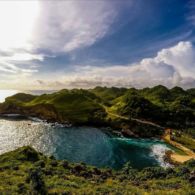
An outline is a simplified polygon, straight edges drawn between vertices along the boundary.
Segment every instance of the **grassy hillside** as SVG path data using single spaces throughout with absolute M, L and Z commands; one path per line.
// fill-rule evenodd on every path
M 29 102 L 24 105 L 28 107 L 33 106 L 40 104 L 46 104 L 53 105 L 56 110 L 63 120 L 67 120 L 72 122 L 81 123 L 90 123 L 91 119 L 94 123 L 96 118 L 102 119 L 104 118 L 106 114 L 104 111 L 103 107 L 98 104 L 97 102 L 98 98 L 93 94 L 87 91 L 81 90 L 70 90 L 72 91 L 64 90 L 59 91 L 59 92 L 48 95 L 42 95 Z
M 160 85 L 152 88 L 137 89 L 133 88 L 128 89 L 124 88 L 118 88 L 114 87 L 110 88 L 104 87 L 97 87 L 93 89 L 87 90 L 78 89 L 68 90 L 65 89 L 52 94 L 45 94 L 40 96 L 36 96 L 20 93 L 6 99 L 5 103 L 0 105 L 0 113 L 18 113 L 26 115 L 36 116 L 50 121 L 69 122 L 74 124 L 108 126 L 120 130 L 126 129 L 125 130 L 129 135 L 136 134 L 139 136 L 151 137 L 152 136 L 159 136 L 163 133 L 162 128 L 158 128 L 158 126 L 177 129 L 192 136 L 195 128 L 195 89 L 184 90 L 178 86 L 168 90 L 166 87 Z
M 122 96 L 127 90 L 126 88 L 119 88 L 113 87 L 109 88 L 105 87 L 94 87 L 96 88 L 89 90 L 93 93 L 103 101 L 104 103 L 109 105 L 112 104 L 112 100 L 117 98 L 118 97 Z
M 123 169 L 119 171 L 115 171 L 110 169 L 101 169 L 83 164 L 73 164 L 64 160 L 60 161 L 56 160 L 52 157 L 47 157 L 29 147 L 23 147 L 0 156 L 0 194 L 118 194 L 159 194 L 186 195 L 195 193 L 195 161 L 190 161 L 173 169 L 172 168 L 166 169 L 158 167 L 150 168 L 146 168 L 141 171 L 133 170 L 129 164 L 125 165 Z
M 91 124 L 97 124 L 102 122 L 106 116 L 106 112 L 105 112 L 103 107 L 98 103 L 98 98 L 94 94 L 84 90 L 78 90 L 62 90 L 58 92 L 51 94 L 44 94 L 40 96 L 32 96 L 28 94 L 17 94 L 11 97 L 7 98 L 4 104 L 2 104 L 0 109 L 2 113 L 5 112 L 20 112 L 24 114 L 34 115 L 38 115 L 40 118 L 44 118 L 50 120 L 54 119 L 60 122 L 67 121 L 76 124 Z
M 139 90 L 133 89 L 129 89 L 121 96 L 117 98 L 112 101 L 111 110 L 126 116 L 130 118 L 132 117 L 149 120 L 166 127 L 179 128 L 186 128 L 195 127 L 195 95 L 193 89 L 185 91 L 178 87 L 171 89 L 170 90 L 163 86 L 158 86 L 151 88 L 147 88 Z
M 19 105 L 23 105 L 24 103 L 29 102 L 36 98 L 38 96 L 36 96 L 29 94 L 21 93 L 17 93 L 19 94 L 16 94 L 12 96 L 6 98 L 6 102 L 9 103 L 14 103 Z

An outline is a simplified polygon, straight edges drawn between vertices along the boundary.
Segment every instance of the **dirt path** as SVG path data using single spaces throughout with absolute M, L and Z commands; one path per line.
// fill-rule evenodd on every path
M 171 131 L 170 129 L 166 129 L 165 132 L 163 139 L 168 143 L 181 150 L 185 152 L 184 153 L 187 155 L 182 155 L 175 153 L 175 152 L 170 155 L 172 156 L 170 156 L 173 161 L 177 162 L 182 163 L 191 159 L 195 159 L 195 153 L 193 151 L 179 143 L 172 140 L 171 139 Z
M 135 118 L 131 118 L 119 115 L 115 113 L 110 112 L 107 107 L 104 106 L 104 107 L 106 111 L 109 115 L 114 117 L 123 119 L 128 120 L 136 121 L 136 122 L 144 124 L 153 126 L 164 129 L 165 128 L 157 124 L 150 121 L 143 120 Z
M 124 116 L 119 115 L 114 113 L 112 113 L 107 110 L 105 111 L 111 116 L 118 118 L 125 119 L 125 120 L 129 120 L 129 118 Z
M 164 140 L 171 145 L 172 145 L 177 148 L 183 151 L 186 155 L 182 155 L 178 154 L 175 152 L 172 153 L 170 157 L 171 157 L 172 160 L 176 162 L 183 163 L 191 159 L 195 159 L 195 153 L 193 151 L 179 143 L 172 140 L 171 139 L 171 130 L 169 129 L 165 129 L 165 133 L 163 137 Z M 104 106 L 104 107 L 106 111 L 110 116 L 127 120 L 130 120 L 135 121 L 140 123 L 149 125 L 164 129 L 165 128 L 161 126 L 150 121 L 143 120 L 134 118 L 130 118 L 123 116 L 119 115 L 115 113 L 110 112 L 106 106 Z
M 193 151 L 179 143 L 172 140 L 171 139 L 171 130 L 169 129 L 165 129 L 165 133 L 163 137 L 164 140 L 171 145 L 172 145 L 177 148 L 183 151 L 186 155 L 177 154 L 176 152 L 173 152 L 170 157 L 171 157 L 172 160 L 176 162 L 183 163 L 191 159 L 195 159 L 195 153 Z M 119 115 L 115 113 L 110 112 L 107 107 L 105 107 L 106 111 L 109 115 L 117 118 L 121 118 L 122 119 L 135 121 L 140 123 L 149 125 L 164 129 L 165 128 L 161 126 L 150 121 L 143 120 L 134 118 L 130 118 L 123 116 Z
M 157 124 L 150 121 L 143 120 L 134 118 L 131 118 L 131 120 L 133 120 L 143 124 L 145 124 L 153 126 L 164 129 L 165 128 Z

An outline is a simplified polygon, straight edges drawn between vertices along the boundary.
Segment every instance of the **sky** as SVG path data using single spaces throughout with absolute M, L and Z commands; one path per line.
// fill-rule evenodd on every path
M 56 90 L 64 88 L 91 88 L 97 86 L 135 87 L 137 88 L 150 87 L 161 84 L 171 88 L 175 86 L 179 86 L 186 89 L 195 87 L 195 0 L 189 0 L 81 0 L 0 0 L 0 89 L 29 90 Z

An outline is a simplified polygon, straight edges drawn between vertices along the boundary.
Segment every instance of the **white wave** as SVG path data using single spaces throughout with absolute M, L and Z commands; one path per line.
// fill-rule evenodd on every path
M 45 121 L 39 118 L 35 117 L 28 117 L 29 119 L 35 122 L 45 122 Z
M 166 146 L 167 145 L 160 144 L 155 144 L 151 146 L 151 156 L 153 156 L 159 163 L 159 165 L 165 168 L 172 167 L 170 166 L 172 165 L 167 162 L 165 162 L 164 157 L 166 153 L 166 151 L 170 150 L 171 149 Z
M 8 117 L 18 117 L 22 115 L 18 114 L 3 114 L 3 116 Z
M 36 123 L 34 124 L 38 123 L 36 124 L 44 124 L 45 126 L 54 127 L 68 128 L 72 127 L 72 124 L 68 123 L 70 124 L 66 123 L 68 124 L 63 124 L 56 122 L 52 123 L 54 122 L 48 122 L 45 120 L 35 117 L 27 117 L 32 121 Z

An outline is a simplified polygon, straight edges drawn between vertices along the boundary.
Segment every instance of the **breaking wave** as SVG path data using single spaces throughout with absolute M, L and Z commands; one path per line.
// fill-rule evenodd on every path
M 152 156 L 158 161 L 159 165 L 165 168 L 171 167 L 171 164 L 170 164 L 164 160 L 164 157 L 166 153 L 166 151 L 170 150 L 171 149 L 164 144 L 155 144 L 151 146 L 151 156 Z

